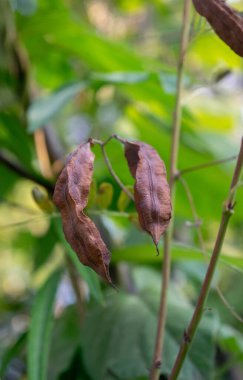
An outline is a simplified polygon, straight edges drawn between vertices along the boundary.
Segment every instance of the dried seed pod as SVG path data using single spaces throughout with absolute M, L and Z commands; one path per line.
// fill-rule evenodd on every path
M 157 246 L 161 236 L 168 226 L 171 216 L 171 209 L 170 190 L 166 178 L 166 171 L 164 163 L 161 159 L 158 154 L 150 145 L 140 142 L 129 142 L 125 141 L 125 155 L 132 175 L 135 179 L 134 195 L 136 208 L 138 212 L 139 220 L 141 227 L 150 234 L 157 248 Z
M 226 4 L 224 0 L 193 0 L 194 5 L 196 10 L 201 16 L 205 17 L 216 33 L 235 53 L 242 57 L 243 57 L 243 20 L 239 13 L 231 8 Z
M 92 220 L 84 214 L 83 210 L 87 205 L 89 192 L 92 179 L 94 155 L 90 148 L 90 141 L 80 145 L 69 157 L 66 165 L 62 171 L 56 183 L 53 199 L 61 213 L 64 233 L 66 239 L 77 254 L 81 263 L 90 267 L 98 273 L 102 277 L 111 283 L 111 279 L 109 273 L 110 254 L 105 244 L 102 239 L 98 230 Z

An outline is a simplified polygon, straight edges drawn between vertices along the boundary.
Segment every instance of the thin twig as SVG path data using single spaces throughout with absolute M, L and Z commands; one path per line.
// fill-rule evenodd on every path
M 178 62 L 177 81 L 175 107 L 173 117 L 173 131 L 170 162 L 170 171 L 169 182 L 171 193 L 172 204 L 174 207 L 174 201 L 175 193 L 174 189 L 175 177 L 177 173 L 178 152 L 180 135 L 181 121 L 181 110 L 182 84 L 184 65 L 184 61 L 186 50 L 188 45 L 190 24 L 189 20 L 190 16 L 190 0 L 184 0 L 184 5 L 181 36 L 179 58 Z M 169 228 L 164 236 L 164 257 L 162 267 L 162 284 L 158 321 L 155 346 L 152 365 L 150 375 L 150 380 L 158 380 L 160 375 L 164 343 L 165 325 L 167 314 L 167 296 L 170 276 L 171 248 L 171 243 L 173 227 L 173 216 Z
M 211 161 L 203 164 L 198 165 L 180 170 L 178 173 L 178 177 L 180 174 L 180 176 L 191 172 L 196 171 L 210 167 L 222 164 L 223 163 L 229 162 L 237 159 L 237 156 L 233 156 L 223 159 Z
M 185 191 L 192 213 L 195 225 L 197 226 L 197 232 L 199 243 L 200 248 L 204 254 L 205 251 L 205 246 L 202 234 L 200 227 L 201 226 L 200 219 L 197 212 L 195 203 L 189 187 L 185 179 L 181 177 L 179 177 L 179 181 L 180 181 Z
M 58 214 L 52 213 L 54 214 L 40 214 L 34 217 L 30 218 L 26 220 L 18 221 L 20 222 L 9 223 L 4 225 L 0 225 L 0 231 L 11 228 L 20 227 L 28 224 L 29 223 L 33 224 L 34 223 L 41 221 L 45 219 L 49 219 L 54 218 L 60 215 Z
M 168 380 L 173 380 L 177 379 L 180 372 L 190 346 L 196 332 L 201 319 L 206 301 L 210 290 L 211 284 L 225 236 L 230 218 L 233 214 L 235 193 L 239 181 L 240 175 L 243 165 L 243 139 L 242 137 L 240 151 L 238 157 L 233 176 L 228 197 L 223 208 L 222 213 L 221 220 L 218 232 L 213 251 L 204 281 L 203 282 L 199 296 L 192 318 L 184 334 L 184 338 L 170 375 Z
M 7 199 L 0 197 L 0 205 L 2 204 L 6 204 L 6 206 L 13 208 L 15 208 L 23 211 L 29 214 L 33 215 L 39 215 L 39 212 L 37 210 L 29 208 L 25 206 L 15 202 L 13 202 Z
M 179 178 L 179 179 L 182 185 L 183 186 L 191 208 L 195 224 L 197 228 L 196 229 L 200 248 L 204 256 L 207 263 L 208 263 L 208 259 L 205 248 L 205 245 L 201 229 L 201 224 L 198 223 L 199 219 L 196 209 L 196 207 L 192 194 L 188 185 L 184 178 L 180 177 Z M 215 288 L 218 295 L 222 302 L 226 308 L 239 322 L 243 323 L 243 320 L 237 312 L 236 312 L 232 306 L 225 297 L 222 292 L 218 285 L 216 285 Z
M 50 193 L 53 193 L 54 189 L 54 185 L 49 181 L 43 177 L 36 173 L 31 173 L 21 166 L 16 162 L 10 159 L 2 152 L 0 152 L 0 164 L 2 164 L 20 176 L 30 180 L 42 186 L 47 189 Z
M 221 300 L 230 313 L 241 323 L 243 324 L 243 318 L 236 312 L 232 306 L 225 297 L 221 290 L 218 286 L 216 286 L 216 290 Z
M 102 154 L 106 165 L 110 173 L 120 187 L 129 198 L 134 201 L 134 197 L 133 195 L 126 187 L 122 182 L 115 172 L 109 159 L 106 152 L 105 147 L 112 138 L 114 138 L 118 139 L 117 136 L 118 135 L 111 135 L 108 139 L 103 142 L 99 140 L 95 139 L 91 139 L 91 143 L 96 144 L 98 144 L 101 148 Z M 121 138 L 119 138 L 119 141 L 121 141 Z
M 110 173 L 120 187 L 129 198 L 134 201 L 134 197 L 132 193 L 128 190 L 117 175 L 114 171 L 109 159 L 106 153 L 106 151 L 104 145 L 101 145 L 102 155 L 103 153 L 104 160 Z

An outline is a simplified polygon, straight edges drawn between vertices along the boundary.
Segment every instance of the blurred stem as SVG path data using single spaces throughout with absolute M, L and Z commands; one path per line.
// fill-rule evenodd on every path
M 200 249 L 201 249 L 203 253 L 205 250 L 205 246 L 202 233 L 200 226 L 201 226 L 201 221 L 198 215 L 193 197 L 189 187 L 185 179 L 180 176 L 179 179 L 184 189 L 190 206 L 192 213 L 194 221 L 194 224 L 196 228 L 197 232 Z
M 46 137 L 45 135 L 46 131 L 41 129 L 39 129 L 34 132 L 34 139 L 36 152 L 40 168 L 40 170 L 42 174 L 45 178 L 53 178 L 53 173 L 52 169 L 49 155 L 46 142 Z
M 83 306 L 84 304 L 81 291 L 79 284 L 79 280 L 76 271 L 76 269 L 71 259 L 68 254 L 65 254 L 66 263 L 68 272 L 70 279 L 76 298 L 76 303 L 79 316 L 81 321 L 83 320 L 84 312 L 84 308 Z
M 27 179 L 32 181 L 42 186 L 52 194 L 54 190 L 54 186 L 50 181 L 38 174 L 33 172 L 29 172 L 18 163 L 14 161 L 7 157 L 4 153 L 0 151 L 0 164 L 2 164 L 20 176 Z
M 200 220 L 198 216 L 195 203 L 192 194 L 188 185 L 184 178 L 180 177 L 179 178 L 179 179 L 181 183 L 184 188 L 193 216 L 194 221 L 194 225 L 196 228 L 200 248 L 206 259 L 207 264 L 208 263 L 208 259 L 207 259 L 206 254 L 205 245 L 201 229 L 201 225 Z M 222 302 L 226 308 L 237 320 L 243 324 L 243 319 L 234 309 L 225 297 L 222 292 L 220 288 L 216 285 L 215 284 L 215 288 L 218 295 Z
M 209 265 L 206 273 L 195 309 L 194 313 L 190 322 L 184 334 L 184 339 L 182 343 L 178 354 L 173 367 L 169 380 L 174 380 L 178 378 L 180 372 L 190 346 L 196 332 L 201 319 L 206 301 L 210 290 L 211 284 L 224 239 L 230 218 L 233 213 L 234 206 L 234 202 L 235 194 L 240 177 L 241 172 L 243 164 L 243 139 L 242 137 L 240 150 L 234 172 L 233 177 L 230 188 L 229 194 L 222 211 L 221 220 L 218 232 L 213 251 Z
M 172 143 L 171 149 L 169 182 L 171 193 L 172 204 L 174 208 L 175 190 L 174 185 L 176 176 L 178 171 L 177 168 L 180 134 L 181 124 L 181 107 L 182 87 L 182 83 L 184 67 L 184 61 L 186 50 L 188 45 L 190 24 L 189 20 L 190 18 L 190 0 L 184 0 L 184 6 L 182 24 L 180 47 L 177 75 L 177 86 L 172 128 L 173 128 Z M 173 229 L 173 216 L 169 227 L 164 236 L 164 256 L 162 268 L 162 285 L 160 302 L 158 322 L 155 346 L 152 366 L 150 374 L 150 380 L 155 380 L 159 379 L 161 369 L 160 369 L 163 356 L 165 328 L 165 324 L 167 315 L 167 297 L 170 275 L 171 258 L 170 257 L 171 244 Z
M 237 158 L 237 156 L 233 156 L 223 159 L 211 161 L 204 164 L 199 165 L 187 168 L 180 170 L 179 175 L 183 175 L 187 173 L 194 172 L 192 171 L 197 171 L 202 169 L 214 166 L 219 165 L 223 163 L 224 163 L 238 159 Z

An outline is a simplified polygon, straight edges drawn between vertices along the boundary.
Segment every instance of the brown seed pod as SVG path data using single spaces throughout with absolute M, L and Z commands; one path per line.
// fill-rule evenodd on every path
M 70 156 L 56 183 L 53 200 L 61 213 L 64 233 L 66 239 L 78 256 L 81 263 L 90 267 L 98 273 L 102 277 L 109 282 L 112 283 L 109 273 L 110 254 L 105 244 L 102 239 L 98 230 L 92 220 L 84 214 L 83 210 L 87 206 L 88 198 L 93 172 L 94 155 L 90 148 L 90 141 L 80 145 Z
M 243 57 L 243 20 L 239 13 L 231 8 L 222 0 L 193 0 L 194 5 L 196 10 L 201 16 L 205 17 L 216 33 L 235 53 L 242 57 Z
M 171 216 L 171 209 L 170 190 L 166 178 L 166 171 L 164 163 L 161 159 L 158 154 L 150 145 L 140 142 L 129 142 L 125 141 L 125 155 L 132 175 L 135 179 L 134 194 L 135 204 L 138 214 L 141 227 L 150 234 L 157 248 L 157 246 L 161 236 L 168 226 Z

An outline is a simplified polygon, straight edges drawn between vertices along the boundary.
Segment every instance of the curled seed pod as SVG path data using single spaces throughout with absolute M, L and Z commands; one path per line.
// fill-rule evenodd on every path
M 98 273 L 102 277 L 111 283 L 111 279 L 109 273 L 110 254 L 105 244 L 102 239 L 98 230 L 92 220 L 84 214 L 83 210 L 87 205 L 89 192 L 92 179 L 94 155 L 90 148 L 90 141 L 80 145 L 70 156 L 56 183 L 53 199 L 61 213 L 64 233 L 66 239 L 78 256 L 81 263 L 90 267 Z
M 243 57 L 243 20 L 239 13 L 231 8 L 226 4 L 224 0 L 193 0 L 194 5 L 196 10 L 201 16 L 205 17 L 216 33 L 235 53 L 242 57 Z
M 140 142 L 129 142 L 125 141 L 125 155 L 132 175 L 135 179 L 134 194 L 135 204 L 138 214 L 141 227 L 150 234 L 157 248 L 157 246 L 161 236 L 168 226 L 171 216 L 171 209 L 170 190 L 166 178 L 166 171 L 164 163 L 161 159 L 158 154 L 150 145 Z

